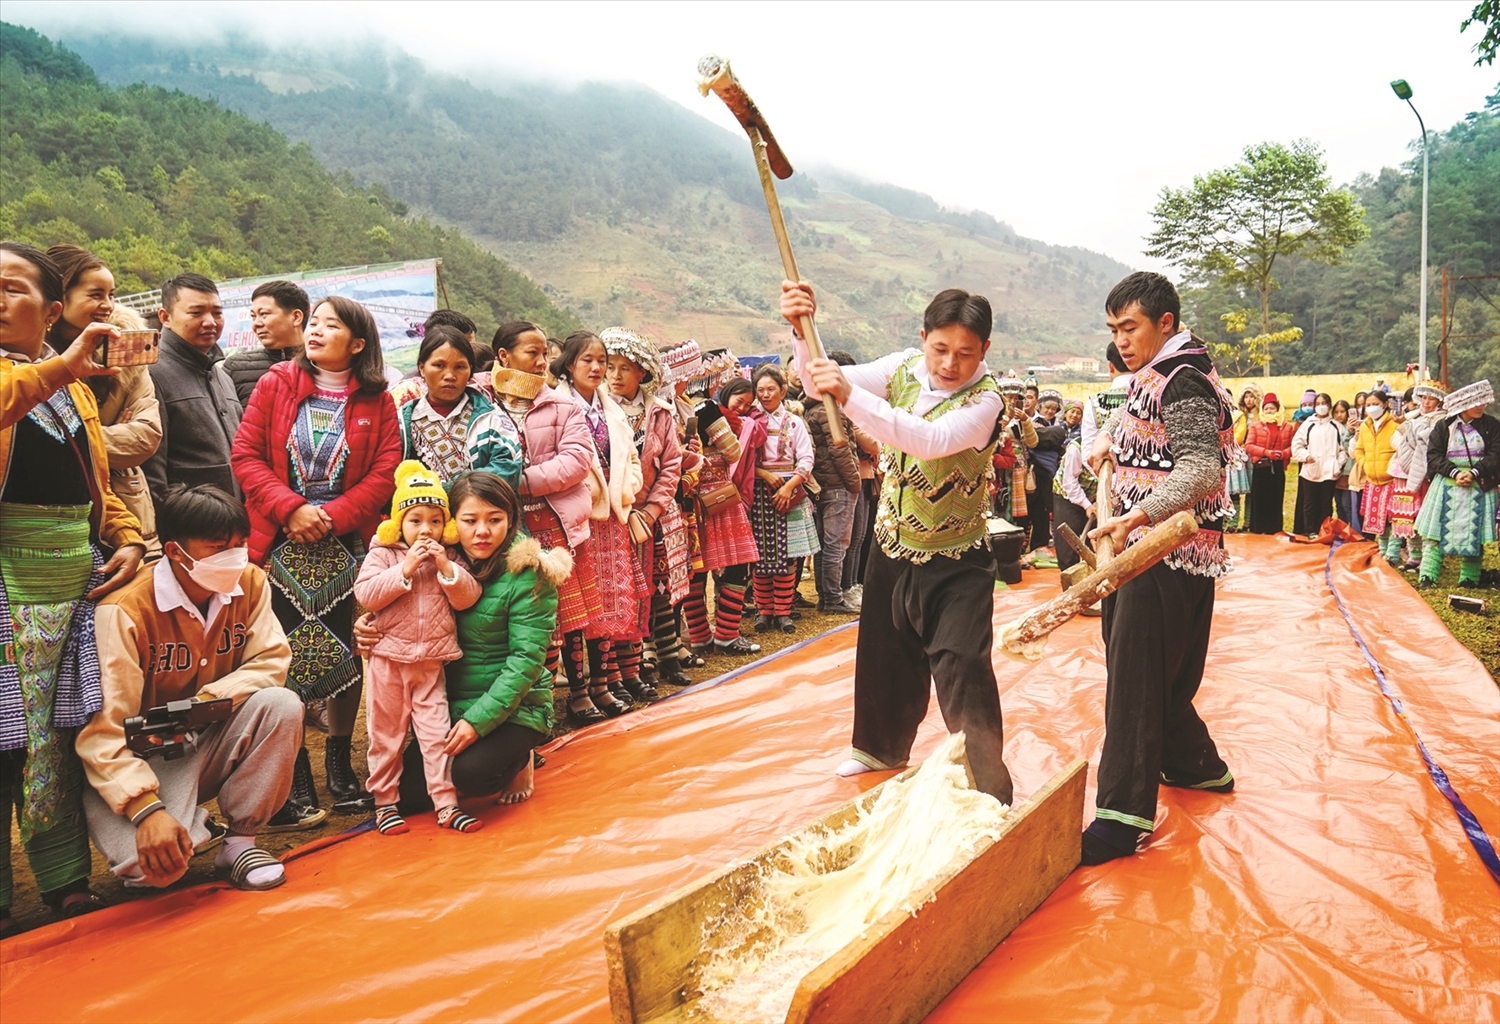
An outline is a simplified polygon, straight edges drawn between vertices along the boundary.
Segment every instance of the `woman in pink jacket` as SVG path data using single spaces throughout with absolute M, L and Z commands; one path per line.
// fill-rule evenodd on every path
M 692 538 L 676 498 L 684 461 L 670 389 L 657 393 L 664 375 L 657 347 L 633 331 L 613 326 L 601 335 L 608 355 L 608 377 L 611 391 L 629 423 L 640 462 L 643 481 L 635 494 L 632 515 L 637 557 L 650 586 L 650 632 L 655 645 L 660 680 L 678 687 L 692 683 L 681 667 L 692 656 L 681 649 L 675 611 L 689 594 Z
M 588 483 L 595 456 L 592 437 L 582 408 L 545 385 L 548 364 L 546 335 L 539 326 L 524 320 L 503 323 L 492 338 L 497 360 L 487 383 L 498 409 L 505 415 L 496 418 L 499 428 L 511 432 L 522 448 L 524 465 L 520 491 L 525 529 L 546 549 L 566 546 L 574 556 L 573 573 L 559 585 L 558 636 L 577 630 L 601 614 L 596 569 L 584 546 L 590 535 L 590 516 L 595 503 Z M 555 674 L 559 666 L 556 644 L 549 654 L 547 671 Z

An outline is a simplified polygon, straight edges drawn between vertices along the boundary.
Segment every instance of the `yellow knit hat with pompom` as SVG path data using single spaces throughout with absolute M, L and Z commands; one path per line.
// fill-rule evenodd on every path
M 441 543 L 451 546 L 458 542 L 456 524 L 450 513 L 447 495 L 438 476 L 417 460 L 405 460 L 398 466 L 395 475 L 396 488 L 391 511 L 391 518 L 381 523 L 377 530 L 376 542 L 388 546 L 398 543 L 402 537 L 401 521 L 405 511 L 419 505 L 431 505 L 443 509 L 446 520 Z

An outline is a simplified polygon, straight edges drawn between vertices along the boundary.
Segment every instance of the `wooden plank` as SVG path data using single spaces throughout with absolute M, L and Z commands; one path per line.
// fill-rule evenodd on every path
M 912 898 L 917 914 L 898 908 L 889 913 L 862 935 L 802 979 L 786 1018 L 788 1024 L 859 1021 L 919 1022 L 1074 870 L 1080 859 L 1087 761 L 1076 760 L 1027 800 L 1007 822 L 1000 836 L 966 865 L 959 865 Z
M 760 865 L 772 862 L 807 831 L 840 828 L 855 818 L 858 806 L 867 808 L 875 802 L 882 786 L 916 772 L 916 765 L 836 808 L 822 818 L 766 846 L 743 861 L 737 861 L 607 926 L 604 936 L 612 1019 L 618 1024 L 667 1019 L 697 995 L 691 990 L 697 961 L 705 950 L 705 932 L 730 909 L 758 898 Z
M 911 899 L 920 909 L 915 918 L 903 910 L 892 911 L 801 982 L 787 1021 L 919 1020 L 1053 890 L 1079 862 L 1086 762 L 1079 760 L 1054 777 L 1008 817 L 998 838 L 966 865 L 956 866 Z M 717 923 L 745 919 L 745 911 L 761 898 L 761 866 L 774 863 L 805 833 L 841 828 L 879 797 L 879 785 L 784 838 L 609 925 L 604 934 L 612 1017 L 616 1024 L 712 1022 L 697 1006 L 696 976 L 700 958 L 715 948 L 711 931 Z M 881 785 L 916 772 L 915 766 Z

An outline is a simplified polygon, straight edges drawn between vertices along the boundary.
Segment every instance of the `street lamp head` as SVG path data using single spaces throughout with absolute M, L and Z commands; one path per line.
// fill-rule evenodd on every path
M 1413 95 L 1413 91 L 1405 79 L 1399 79 L 1391 82 L 1391 87 L 1398 98 L 1404 101 L 1410 101 Z

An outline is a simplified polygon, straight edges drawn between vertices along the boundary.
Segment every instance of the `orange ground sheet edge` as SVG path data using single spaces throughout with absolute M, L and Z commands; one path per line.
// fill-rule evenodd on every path
M 36 930 L 0 944 L 0 1018 L 24 1020 L 607 1020 L 604 925 L 806 823 L 885 776 L 838 780 L 832 769 L 848 752 L 855 628 L 832 633 L 729 682 L 577 734 L 552 749 L 529 803 L 485 810 L 486 829 L 472 836 L 440 832 L 429 815 L 399 838 L 366 834 L 292 855 L 285 887 L 259 895 L 205 885 Z M 1073 875 L 937 1008 L 931 1020 L 1480 1020 L 1500 1018 L 1500 893 L 1424 770 L 1411 733 L 1381 694 L 1323 580 L 1328 548 L 1235 536 L 1236 572 L 1220 583 L 1208 671 L 1197 702 L 1239 784 L 1230 796 L 1163 789 L 1154 839 L 1144 854 Z M 1430 751 L 1493 837 L 1500 828 L 1500 690 L 1367 542 L 1336 551 L 1332 579 Z M 1006 723 L 1006 755 L 1023 797 L 1077 755 L 1098 764 L 1105 679 L 1097 619 L 1068 623 L 1035 665 L 996 656 Z M 996 594 L 997 624 L 1056 591 L 1056 573 L 1034 573 L 1043 581 Z M 934 704 L 916 745 L 917 758 L 933 749 L 943 728 Z

